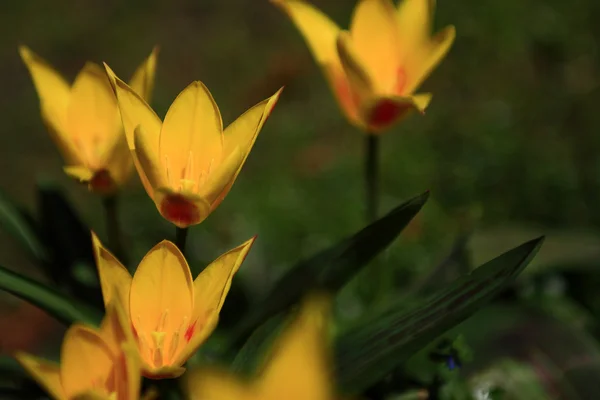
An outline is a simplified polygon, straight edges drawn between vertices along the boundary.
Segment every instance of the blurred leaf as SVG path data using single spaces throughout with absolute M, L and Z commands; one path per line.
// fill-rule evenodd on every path
M 2 192 L 0 192 L 0 226 L 11 236 L 18 240 L 25 249 L 37 260 L 45 260 L 47 256 L 45 248 L 36 230 L 33 218 L 25 211 L 21 209 L 16 205 Z
M 438 336 L 465 319 L 506 288 L 527 265 L 540 248 L 543 238 L 530 241 L 499 256 L 473 271 L 472 273 L 458 280 L 423 304 L 408 311 L 395 311 L 396 305 L 381 314 L 361 323 L 358 328 L 341 337 L 337 345 L 338 375 L 342 387 L 348 391 L 357 392 L 366 388 L 383 378 L 395 367 L 402 363 L 411 355 L 426 345 Z
M 0 267 L 0 289 L 8 292 L 39 307 L 47 312 L 58 320 L 68 325 L 77 322 L 87 323 L 93 325 L 98 325 L 102 317 L 101 312 L 53 290 L 53 289 L 18 274 L 1 266 Z
M 394 240 L 419 211 L 428 198 L 430 192 L 426 192 L 402 204 L 394 209 L 386 215 L 350 237 L 298 264 L 287 272 L 274 286 L 270 293 L 263 298 L 241 322 L 235 330 L 234 343 L 239 344 L 258 326 L 269 317 L 284 310 L 298 300 L 305 293 L 317 287 L 336 292 L 358 272 L 361 268 L 365 266 Z
M 26 372 L 14 358 L 4 355 L 0 355 L 0 380 L 5 380 L 3 379 L 18 376 L 22 376 L 26 374 Z
M 41 229 L 44 240 L 51 255 L 51 260 L 46 266 L 53 280 L 61 285 L 65 285 L 74 296 L 97 306 L 102 305 L 102 297 L 93 253 L 90 229 L 82 222 L 73 208 L 61 192 L 52 185 L 45 185 L 38 186 L 38 203 Z

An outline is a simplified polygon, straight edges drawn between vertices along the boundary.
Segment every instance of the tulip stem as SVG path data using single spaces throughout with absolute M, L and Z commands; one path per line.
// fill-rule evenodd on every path
M 121 262 L 127 266 L 128 261 L 124 249 L 122 239 L 121 231 L 118 218 L 118 203 L 116 195 L 111 195 L 103 198 L 102 202 L 105 210 L 106 227 L 108 234 L 108 243 L 110 248 Z
M 181 252 L 181 253 L 185 255 L 185 248 L 187 239 L 188 231 L 188 227 L 184 228 L 176 227 L 176 236 L 175 243 Z
M 377 218 L 378 202 L 379 202 L 378 168 L 380 148 L 379 143 L 380 143 L 379 136 L 368 133 L 366 137 L 365 150 L 365 184 L 366 200 L 367 222 L 369 223 L 373 221 Z

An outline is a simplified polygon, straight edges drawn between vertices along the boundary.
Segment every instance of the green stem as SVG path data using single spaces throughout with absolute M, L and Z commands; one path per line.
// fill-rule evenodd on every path
M 365 150 L 365 188 L 366 200 L 367 222 L 369 223 L 373 221 L 377 218 L 379 197 L 379 188 L 378 179 L 379 167 L 378 169 L 380 148 L 379 143 L 380 141 L 378 136 L 368 133 L 366 137 Z
M 118 216 L 118 204 L 116 195 L 105 196 L 102 201 L 105 211 L 106 227 L 108 234 L 108 244 L 110 248 L 123 264 L 127 265 L 128 263 L 127 256 L 124 250 Z
M 185 249 L 187 238 L 188 232 L 188 228 L 182 228 L 176 227 L 176 236 L 175 243 L 181 252 L 185 255 Z

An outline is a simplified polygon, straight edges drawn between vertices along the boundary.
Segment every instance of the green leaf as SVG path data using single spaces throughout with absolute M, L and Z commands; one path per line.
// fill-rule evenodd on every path
M 0 225 L 4 231 L 17 240 L 28 252 L 32 256 L 37 260 L 45 260 L 47 256 L 45 248 L 36 230 L 33 219 L 30 215 L 12 202 L 5 193 L 0 192 Z
M 429 192 L 425 192 L 395 208 L 389 213 L 352 236 L 345 239 L 331 247 L 320 252 L 290 269 L 275 285 L 268 295 L 252 308 L 251 312 L 244 317 L 234 332 L 234 344 L 239 345 L 253 330 L 270 317 L 284 310 L 295 303 L 307 292 L 317 288 L 336 292 L 394 240 L 419 211 L 428 199 Z
M 77 322 L 87 323 L 93 325 L 98 325 L 102 317 L 102 313 L 98 310 L 78 302 L 40 283 L 18 274 L 10 270 L 0 266 L 0 289 L 8 292 L 39 307 L 47 312 L 58 320 L 68 325 Z
M 361 322 L 359 327 L 342 336 L 337 343 L 336 349 L 338 370 L 337 372 L 341 387 L 350 392 L 358 392 L 381 380 L 397 366 L 437 337 L 460 322 L 467 318 L 495 296 L 504 290 L 527 265 L 540 248 L 543 241 L 543 237 L 528 242 L 497 257 L 452 284 L 422 304 L 407 310 L 395 311 L 401 304 L 394 305 L 378 315 Z

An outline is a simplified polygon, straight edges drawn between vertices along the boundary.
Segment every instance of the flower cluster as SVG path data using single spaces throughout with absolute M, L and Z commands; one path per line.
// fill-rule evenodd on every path
M 30 73 L 40 100 L 41 115 L 64 160 L 64 172 L 101 196 L 113 196 L 124 186 L 134 168 L 161 216 L 182 230 L 202 222 L 216 209 L 230 191 L 283 89 L 249 109 L 224 129 L 219 108 L 206 86 L 200 81 L 193 82 L 176 97 L 162 121 L 149 105 L 159 53 L 155 48 L 126 84 L 107 64 L 86 63 L 71 85 L 41 57 L 24 46 L 18 50 Z M 141 377 L 159 379 L 179 377 L 186 372 L 185 363 L 214 331 L 233 279 L 255 241 L 254 237 L 220 256 L 194 278 L 181 247 L 167 240 L 160 242 L 146 254 L 132 275 L 92 232 L 93 245 L 106 313 L 99 328 L 78 323 L 70 327 L 63 340 L 60 365 L 21 352 L 15 356 L 25 369 L 56 399 L 106 399 L 129 400 L 139 399 Z M 450 48 L 456 34 L 452 26 L 430 37 L 434 4 L 432 0 L 403 0 L 397 8 L 388 0 L 359 0 L 349 30 L 343 30 L 310 4 L 300 0 L 272 0 L 291 18 L 306 40 L 348 120 L 369 134 L 379 134 L 414 110 L 424 113 L 432 95 L 413 93 Z M 249 383 L 220 370 L 203 368 L 187 372 L 184 378 L 190 399 L 230 400 L 251 399 L 326 400 L 337 398 L 332 382 L 327 324 L 330 301 L 326 294 L 308 295 L 297 314 L 277 340 L 259 376 Z

